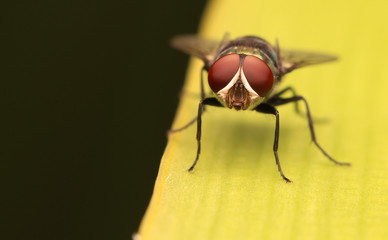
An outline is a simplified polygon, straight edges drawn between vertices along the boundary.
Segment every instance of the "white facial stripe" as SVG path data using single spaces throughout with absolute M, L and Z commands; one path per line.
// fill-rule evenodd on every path
M 241 68 L 239 68 L 237 72 L 232 79 L 228 84 L 228 85 L 224 87 L 224 88 L 217 92 L 217 94 L 226 95 L 230 88 L 236 83 L 240 76 Z
M 243 69 L 241 69 L 241 80 L 244 86 L 250 94 L 256 96 L 260 97 L 259 94 L 254 91 L 249 84 L 245 76 Z

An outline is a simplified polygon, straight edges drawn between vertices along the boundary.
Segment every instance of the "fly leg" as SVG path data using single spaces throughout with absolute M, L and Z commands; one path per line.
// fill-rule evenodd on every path
M 196 116 L 186 124 L 183 126 L 179 128 L 173 129 L 168 130 L 167 132 L 167 136 L 169 136 L 169 135 L 183 130 L 187 128 L 197 121 L 197 116 Z M 201 83 L 200 88 L 201 94 L 200 92 L 201 100 L 201 101 L 205 99 L 204 83 L 204 79 L 203 74 L 206 70 L 205 66 L 204 66 L 201 71 Z M 203 106 L 203 111 L 205 111 L 205 109 Z
M 286 87 L 286 88 L 278 92 L 272 96 L 271 97 L 267 102 L 268 103 L 272 105 L 277 105 L 276 102 L 279 99 L 285 99 L 280 97 L 286 93 L 286 92 L 290 92 L 292 93 L 292 97 L 297 97 L 296 91 L 291 87 Z M 305 114 L 300 111 L 298 101 L 294 101 L 294 107 L 295 111 L 298 115 L 302 117 L 306 117 Z M 318 118 L 320 119 L 315 118 L 310 117 L 315 120 L 315 123 L 322 123 L 327 122 L 327 119 Z
M 167 136 L 169 136 L 169 135 L 183 130 L 187 128 L 197 121 L 197 116 L 195 117 L 186 124 L 183 126 L 179 128 L 173 129 L 168 130 L 167 132 Z
M 333 158 L 322 148 L 318 142 L 317 142 L 313 124 L 313 119 L 312 119 L 308 104 L 305 98 L 301 96 L 295 96 L 288 98 L 283 98 L 277 97 L 275 96 L 268 100 L 269 101 L 271 105 L 276 106 L 283 105 L 289 103 L 300 101 L 300 100 L 304 102 L 306 109 L 307 116 L 308 120 L 308 123 L 311 135 L 312 140 L 314 143 L 327 158 L 331 161 L 339 165 L 345 165 L 350 166 L 351 164 L 346 162 L 342 162 L 338 161 Z
M 272 105 L 270 101 L 272 99 L 274 99 L 279 98 L 279 97 L 287 92 L 291 92 L 293 97 L 298 95 L 296 93 L 296 92 L 291 86 L 287 87 L 273 95 L 267 102 L 268 103 Z M 294 108 L 296 113 L 301 116 L 304 116 L 304 114 L 300 111 L 298 101 L 297 101 L 295 102 L 294 103 Z
M 206 105 L 210 105 L 213 106 L 222 107 L 222 105 L 216 98 L 212 97 L 208 98 L 204 98 L 204 99 L 200 101 L 198 108 L 197 123 L 197 132 L 196 136 L 197 144 L 197 152 L 196 157 L 192 165 L 188 170 L 189 172 L 193 171 L 194 168 L 198 161 L 201 149 L 201 131 L 202 121 L 201 117 L 203 113 L 205 104 Z
M 278 155 L 279 134 L 279 113 L 277 109 L 273 106 L 269 104 L 265 103 L 261 103 L 263 104 L 258 105 L 254 110 L 258 112 L 275 115 L 276 119 L 275 135 L 274 140 L 273 150 L 275 157 L 276 162 L 278 169 L 279 172 L 283 179 L 288 183 L 293 182 L 285 176 L 281 168 L 281 167 Z

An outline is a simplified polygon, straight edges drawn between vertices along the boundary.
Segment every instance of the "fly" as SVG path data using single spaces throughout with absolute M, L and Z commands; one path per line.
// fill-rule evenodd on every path
M 287 87 L 280 91 L 276 90 L 284 75 L 305 66 L 333 61 L 337 58 L 329 55 L 308 52 L 279 50 L 278 43 L 273 46 L 260 37 L 248 36 L 229 41 L 226 36 L 221 42 L 206 39 L 193 35 L 182 35 L 172 39 L 172 46 L 177 49 L 201 59 L 204 64 L 201 72 L 208 71 L 208 84 L 213 92 L 212 96 L 205 96 L 203 74 L 201 74 L 201 99 L 199 103 L 197 117 L 184 126 L 178 129 L 170 130 L 170 133 L 181 131 L 197 121 L 197 151 L 195 160 L 188 171 L 192 171 L 198 162 L 201 149 L 201 118 L 206 105 L 220 107 L 225 107 L 237 110 L 251 110 L 266 114 L 273 114 L 276 118 L 273 150 L 279 173 L 286 182 L 292 182 L 283 174 L 278 155 L 279 129 L 279 112 L 275 107 L 289 103 L 294 103 L 296 111 L 300 112 L 297 104 L 300 100 L 304 103 L 312 140 L 322 153 L 331 161 L 339 165 L 350 165 L 350 163 L 340 162 L 331 157 L 317 142 L 313 126 L 313 122 L 307 101 L 303 96 L 297 95 L 293 87 Z M 286 92 L 291 92 L 292 97 L 283 97 Z

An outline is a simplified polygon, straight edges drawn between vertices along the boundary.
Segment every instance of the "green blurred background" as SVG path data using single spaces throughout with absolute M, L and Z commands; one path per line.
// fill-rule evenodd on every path
M 136 231 L 150 199 L 159 164 L 166 142 L 166 130 L 170 127 L 178 101 L 178 94 L 183 84 L 188 57 L 170 48 L 167 42 L 171 36 L 181 33 L 195 33 L 206 0 L 188 1 L 168 0 L 169 1 L 1 1 L 1 62 L 0 96 L 1 100 L 0 169 L 2 188 L 1 239 L 130 239 L 132 233 Z

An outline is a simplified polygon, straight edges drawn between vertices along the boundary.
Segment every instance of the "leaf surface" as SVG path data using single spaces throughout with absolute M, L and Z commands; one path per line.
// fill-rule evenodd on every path
M 232 110 L 209 107 L 203 117 L 202 151 L 198 164 L 192 174 L 186 171 L 192 164 L 196 154 L 195 125 L 171 136 L 162 159 L 151 202 L 136 237 L 141 240 L 238 239 L 388 239 L 388 31 L 387 24 L 388 1 L 309 1 L 214 0 L 209 3 L 204 15 L 200 34 L 207 37 L 221 39 L 225 32 L 229 32 L 233 38 L 248 35 L 257 35 L 273 43 L 278 39 L 281 47 L 321 52 L 338 55 L 340 60 L 336 62 L 303 68 L 285 76 L 282 87 L 292 86 L 309 101 L 313 117 L 328 120 L 315 126 L 317 138 L 321 145 L 337 160 L 352 162 L 352 167 L 337 166 L 327 160 L 311 142 L 306 119 L 296 116 L 292 105 L 280 106 L 280 135 L 279 156 L 284 172 L 294 183 L 287 184 L 279 177 L 272 150 L 275 121 L 274 117 L 253 112 L 239 112 Z M 182 126 L 196 115 L 199 99 L 185 94 L 181 100 L 173 126 L 175 128 Z M 185 91 L 199 93 L 201 61 L 192 59 L 187 75 Z

